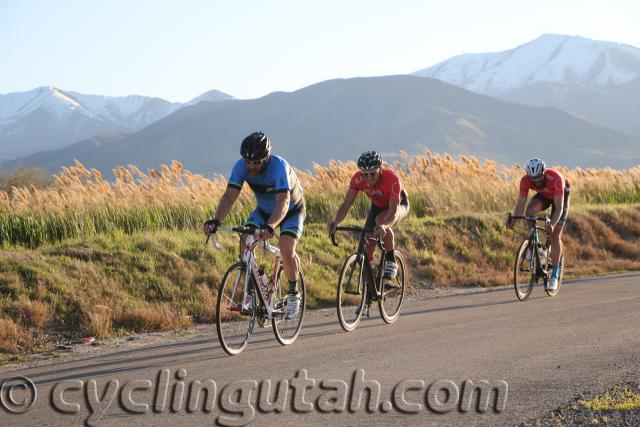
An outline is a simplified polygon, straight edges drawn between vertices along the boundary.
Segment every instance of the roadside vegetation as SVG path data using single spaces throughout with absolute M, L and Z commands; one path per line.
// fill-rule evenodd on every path
M 616 387 L 609 391 L 606 391 L 603 395 L 598 395 L 590 399 L 580 400 L 578 403 L 593 411 L 619 411 L 640 410 L 640 392 L 633 390 L 628 386 L 624 387 Z
M 187 172 L 176 162 L 145 174 L 133 166 L 116 169 L 116 182 L 105 181 L 96 170 L 88 170 L 80 164 L 62 170 L 49 187 L 23 186 L 0 192 L 0 351 L 14 354 L 51 348 L 52 343 L 88 335 L 102 338 L 134 332 L 167 330 L 214 320 L 216 288 L 227 266 L 237 258 L 237 236 L 221 234 L 222 253 L 204 245 L 201 225 L 210 215 L 226 185 L 222 177 L 207 178 Z M 466 285 L 492 286 L 510 284 L 514 251 L 525 230 L 508 231 L 503 225 L 504 217 L 515 201 L 522 168 L 502 166 L 469 158 L 455 159 L 427 154 L 392 165 L 399 172 L 410 193 L 412 214 L 398 229 L 398 240 L 409 261 L 413 291 L 429 286 Z M 566 277 L 640 269 L 640 190 L 640 168 L 625 171 L 561 169 L 570 178 L 574 192 L 565 243 L 568 256 Z M 325 224 L 334 214 L 356 166 L 352 163 L 333 162 L 312 172 L 301 172 L 309 212 L 300 249 L 307 280 L 310 307 L 334 305 L 336 274 L 355 242 L 341 235 L 341 247 L 333 247 L 326 236 Z M 226 224 L 240 224 L 255 202 L 246 188 Z M 361 196 L 347 223 L 358 224 L 364 219 L 369 203 Z
M 635 426 L 640 425 L 640 385 L 636 379 L 611 387 L 603 393 L 596 394 L 592 391 L 588 391 L 589 398 L 581 394 L 579 398 L 556 409 L 541 417 L 518 424 L 519 427 L 536 427 L 576 425 L 600 425 L 623 426 Z
M 41 189 L 50 186 L 54 179 L 47 172 L 42 169 L 25 166 L 23 166 L 12 172 L 10 172 L 0 167 L 0 191 L 5 192 L 10 192 L 12 187 L 20 188 L 33 186 L 37 189 Z

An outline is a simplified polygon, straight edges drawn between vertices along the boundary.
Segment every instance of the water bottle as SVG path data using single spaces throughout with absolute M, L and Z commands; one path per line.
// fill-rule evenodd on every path
M 546 262 L 546 248 L 539 244 L 538 247 L 538 252 L 540 259 L 541 264 L 543 264 L 543 266 Z
M 251 308 L 252 304 L 252 296 L 249 294 L 247 294 L 242 305 L 242 309 L 244 310 L 248 310 Z

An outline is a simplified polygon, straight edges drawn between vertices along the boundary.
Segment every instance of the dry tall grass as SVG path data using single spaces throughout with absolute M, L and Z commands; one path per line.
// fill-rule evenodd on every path
M 77 160 L 74 166 L 64 167 L 52 186 L 44 189 L 33 187 L 12 187 L 9 192 L 0 191 L 0 244 L 19 244 L 34 247 L 44 243 L 103 232 L 164 229 L 198 229 L 203 220 L 210 216 L 226 186 L 226 180 L 220 176 L 209 178 L 188 171 L 177 161 L 145 174 L 133 165 L 114 169 L 115 181 L 109 182 L 95 169 L 88 170 Z M 435 214 L 506 211 L 511 209 L 517 196 L 518 181 L 525 171 L 519 165 L 507 166 L 466 156 L 455 158 L 428 153 L 411 157 L 403 154 L 403 161 L 397 161 L 390 165 L 400 176 L 409 193 L 413 213 L 419 217 Z M 640 201 L 640 166 L 628 170 L 567 168 L 557 167 L 572 183 L 574 204 L 597 203 L 627 203 Z M 332 161 L 325 167 L 316 164 L 313 171 L 298 171 L 304 187 L 308 206 L 308 222 L 325 222 L 332 217 L 356 168 L 355 162 Z M 229 222 L 240 222 L 253 207 L 253 198 L 250 191 L 243 192 Z M 368 202 L 361 198 L 354 211 L 358 219 L 366 213 Z

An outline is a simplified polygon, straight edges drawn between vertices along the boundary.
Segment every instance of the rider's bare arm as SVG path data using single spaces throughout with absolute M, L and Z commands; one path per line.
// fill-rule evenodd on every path
M 342 204 L 339 208 L 333 221 L 335 225 L 339 224 L 346 216 L 349 210 L 352 206 L 357 196 L 358 191 L 349 188 L 345 196 Z
M 290 201 L 290 195 L 289 191 L 283 191 L 275 194 L 275 207 L 267 223 L 270 227 L 275 228 L 283 220 L 287 213 L 289 207 Z
M 514 216 L 523 216 L 525 212 L 525 207 L 527 199 L 527 196 L 519 196 L 516 206 L 514 210 Z
M 561 194 L 560 195 L 556 195 L 554 198 L 554 204 L 556 208 L 555 211 L 550 220 L 551 225 L 554 226 L 558 223 L 564 207 L 564 196 L 565 195 Z
M 222 222 L 227 215 L 240 194 L 240 190 L 234 187 L 229 186 L 224 193 L 220 201 L 215 214 L 214 218 Z

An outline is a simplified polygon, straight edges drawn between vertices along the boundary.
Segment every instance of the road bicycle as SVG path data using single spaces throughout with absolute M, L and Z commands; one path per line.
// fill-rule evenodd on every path
M 283 345 L 292 344 L 300 334 L 306 305 L 306 290 L 303 273 L 298 259 L 299 272 L 298 287 L 301 300 L 298 315 L 292 319 L 286 319 L 288 283 L 282 276 L 282 262 L 280 250 L 265 240 L 255 240 L 256 229 L 252 227 L 218 227 L 217 232 L 233 232 L 247 236 L 240 261 L 230 266 L 224 275 L 218 291 L 216 310 L 216 324 L 219 341 L 223 349 L 230 355 L 236 355 L 244 350 L 253 332 L 256 321 L 263 327 L 267 327 L 270 320 L 277 341 Z M 267 276 L 264 268 L 258 266 L 255 251 L 259 246 L 274 256 L 273 270 L 271 276 Z M 210 234 L 211 242 L 217 250 L 221 249 L 214 234 Z
M 338 246 L 335 235 L 336 232 L 341 231 L 352 233 L 360 237 L 357 251 L 346 260 L 340 272 L 336 295 L 337 312 L 340 324 L 345 331 L 353 331 L 359 323 L 365 310 L 368 318 L 371 304 L 377 300 L 382 319 L 389 324 L 395 322 L 399 316 L 404 299 L 405 293 L 406 268 L 404 259 L 399 251 L 395 250 L 395 257 L 398 268 L 396 278 L 387 280 L 383 276 L 385 264 L 385 255 L 384 245 L 380 237 L 368 237 L 366 233 L 370 233 L 374 230 L 359 227 L 337 227 L 330 237 L 333 245 Z M 375 269 L 371 264 L 366 253 L 366 242 L 374 242 L 380 250 L 380 256 Z
M 551 277 L 550 242 L 546 227 L 550 221 L 548 217 L 526 216 L 513 216 L 508 213 L 508 220 L 523 220 L 528 222 L 530 227 L 528 237 L 524 239 L 518 249 L 514 266 L 514 286 L 517 298 L 521 301 L 528 299 L 532 292 L 534 286 L 538 283 L 543 283 L 546 293 L 550 296 L 554 296 L 558 294 L 563 277 L 564 263 L 564 255 L 561 255 L 559 266 L 559 275 L 558 286 L 555 291 L 550 291 L 547 286 Z M 538 222 L 543 222 L 545 226 L 543 227 L 537 225 Z M 540 234 L 544 235 L 544 241 L 541 241 Z

